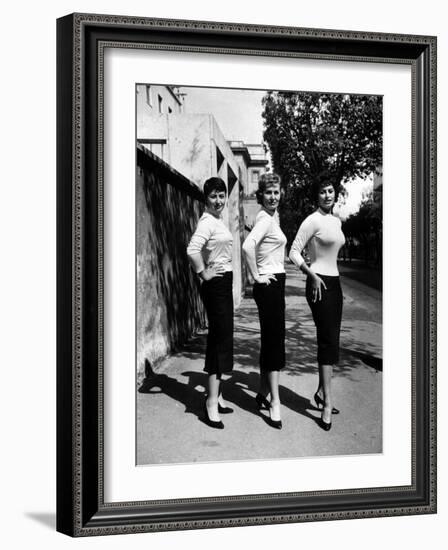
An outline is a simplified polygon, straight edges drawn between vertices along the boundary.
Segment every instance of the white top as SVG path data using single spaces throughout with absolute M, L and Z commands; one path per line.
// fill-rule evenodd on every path
M 224 223 L 221 218 L 217 218 L 208 212 L 204 212 L 199 221 L 196 229 L 187 247 L 187 253 L 189 256 L 197 254 L 201 254 L 206 268 L 215 265 L 223 265 L 226 271 L 232 271 L 232 258 L 233 238 L 231 233 Z
M 261 275 L 280 273 L 285 273 L 284 264 L 285 247 L 287 240 L 278 223 L 275 215 L 272 216 L 262 209 L 258 213 L 256 217 L 254 226 L 244 242 L 243 247 L 244 252 L 255 249 L 255 254 L 258 272 Z
M 341 228 L 341 220 L 330 213 L 326 214 L 318 209 L 304 220 L 297 233 L 290 251 L 289 257 L 293 263 L 300 267 L 305 261 L 301 254 L 304 247 L 308 245 L 311 262 L 310 268 L 316 273 L 331 276 L 338 276 L 337 258 L 339 250 L 345 242 L 345 238 Z

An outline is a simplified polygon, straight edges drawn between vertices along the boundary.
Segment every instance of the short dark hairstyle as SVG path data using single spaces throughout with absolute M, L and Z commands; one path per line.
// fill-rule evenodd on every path
M 283 195 L 283 191 L 281 187 L 281 179 L 279 175 L 273 172 L 268 172 L 261 175 L 258 181 L 258 188 L 255 194 L 258 204 L 263 204 L 263 194 L 268 187 L 275 185 L 279 185 Z
M 320 190 L 324 187 L 331 185 L 335 192 L 335 204 L 338 200 L 338 198 L 341 191 L 341 186 L 339 182 L 332 176 L 327 173 L 323 173 L 316 177 L 311 187 L 311 196 L 312 200 L 316 203 L 318 202 L 318 195 Z
M 225 183 L 221 178 L 217 177 L 211 177 L 205 181 L 203 188 L 203 194 L 205 198 L 213 192 L 215 191 L 220 192 L 224 191 L 227 195 L 227 189 Z

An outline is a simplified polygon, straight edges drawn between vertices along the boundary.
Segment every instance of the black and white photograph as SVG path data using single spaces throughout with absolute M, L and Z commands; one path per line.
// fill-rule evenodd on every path
M 184 86 L 179 84 L 144 82 L 135 85 L 136 138 L 136 234 L 135 269 L 136 291 L 136 462 L 137 466 L 378 454 L 383 452 L 383 302 L 382 273 L 383 181 L 389 181 L 383 171 L 383 96 L 295 90 L 259 90 Z
M 448 163 L 443 162 L 448 141 L 443 121 L 448 119 L 448 38 L 444 3 L 434 0 L 404 4 L 381 0 L 369 5 L 353 0 L 227 2 L 122 0 L 42 3 L 7 3 L 3 26 L 2 147 L 2 374 L 2 547 L 6 549 L 85 550 L 275 550 L 279 549 L 386 550 L 397 542 L 407 550 L 437 548 L 446 536 L 448 517 L 448 411 L 443 398 L 448 382 L 448 285 L 448 264 L 443 235 L 448 234 Z

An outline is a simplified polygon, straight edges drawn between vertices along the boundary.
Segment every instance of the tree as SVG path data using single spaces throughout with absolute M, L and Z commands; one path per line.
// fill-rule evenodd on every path
M 382 214 L 381 199 L 382 191 L 378 190 L 375 197 L 371 193 L 363 200 L 358 211 L 347 218 L 342 224 L 342 228 L 348 242 L 352 243 L 356 240 L 360 243 L 364 260 L 366 264 L 370 262 L 377 266 L 381 265 L 382 253 Z
M 355 177 L 363 178 L 375 171 L 382 163 L 382 98 L 378 96 L 365 96 L 342 94 L 324 94 L 300 92 L 271 92 L 267 93 L 263 99 L 264 139 L 270 151 L 274 169 L 282 178 L 286 193 L 281 212 L 282 220 L 289 240 L 290 234 L 294 233 L 300 220 L 308 214 L 312 207 L 310 192 L 312 183 L 324 176 L 330 178 L 339 185 Z

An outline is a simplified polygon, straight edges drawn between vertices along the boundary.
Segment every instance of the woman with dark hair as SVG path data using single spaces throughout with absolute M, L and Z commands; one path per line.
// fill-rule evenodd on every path
M 280 177 L 273 173 L 267 173 L 260 177 L 256 194 L 257 200 L 262 207 L 256 217 L 254 226 L 244 242 L 243 247 L 248 267 L 254 280 L 253 295 L 259 312 L 261 343 L 259 360 L 260 372 L 260 385 L 256 400 L 259 407 L 267 407 L 270 413 L 271 425 L 278 429 L 282 428 L 279 391 L 279 371 L 285 366 L 285 276 L 284 261 L 286 238 L 279 225 L 277 210 L 281 197 Z M 270 402 L 266 399 L 270 393 Z
M 332 414 L 340 413 L 332 404 L 331 382 L 333 367 L 339 361 L 339 342 L 343 300 L 337 264 L 338 252 L 345 242 L 340 219 L 333 215 L 333 209 L 338 197 L 339 187 L 327 178 L 313 186 L 313 195 L 318 208 L 302 222 L 290 250 L 289 259 L 307 275 L 306 290 L 306 298 L 311 310 L 316 328 L 318 349 L 317 358 L 319 369 L 319 383 L 314 398 L 317 408 L 322 409 L 321 426 L 326 431 L 331 429 Z M 301 254 L 306 245 L 308 248 L 311 262 L 309 268 Z
M 230 413 L 234 410 L 227 407 L 220 393 L 220 383 L 222 374 L 232 371 L 233 365 L 233 303 L 232 280 L 232 255 L 233 239 L 231 233 L 222 220 L 222 214 L 227 200 L 227 190 L 223 180 L 213 176 L 205 182 L 203 190 L 206 206 L 187 248 L 187 253 L 195 271 L 201 280 L 201 293 L 208 319 L 208 335 L 204 370 L 208 373 L 208 394 L 204 408 L 206 421 L 209 426 L 219 429 L 225 428 L 218 413 Z

